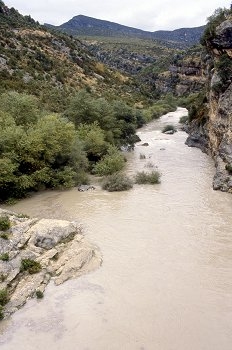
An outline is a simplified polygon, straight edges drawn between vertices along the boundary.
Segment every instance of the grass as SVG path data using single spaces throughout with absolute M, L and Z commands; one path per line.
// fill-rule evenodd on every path
M 103 181 L 102 188 L 110 192 L 119 191 L 125 191 L 131 189 L 133 186 L 133 182 L 129 177 L 122 173 L 117 173 L 110 176 L 109 176 Z
M 4 216 L 0 217 L 0 231 L 7 231 L 10 227 L 10 221 L 8 217 L 7 216 Z
M 9 261 L 9 254 L 7 253 L 2 253 L 0 256 L 0 260 L 5 261 Z
M 1 289 L 0 292 L 0 306 L 4 306 L 6 303 L 7 305 L 7 303 L 9 299 L 7 289 Z
M 31 274 L 34 274 L 40 272 L 42 268 L 40 263 L 35 261 L 31 259 L 22 259 L 21 263 L 20 272 L 27 271 Z
M 139 172 L 137 172 L 135 176 L 135 183 L 140 184 L 156 184 L 160 183 L 160 179 L 161 175 L 158 171 L 152 171 L 151 173 L 147 173 L 143 171 Z

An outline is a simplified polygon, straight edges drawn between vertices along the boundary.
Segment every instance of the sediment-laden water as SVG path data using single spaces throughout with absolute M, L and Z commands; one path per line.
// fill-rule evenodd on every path
M 38 194 L 17 204 L 9 209 L 39 217 L 79 220 L 83 225 L 88 238 L 99 246 L 103 255 L 103 264 L 101 268 L 90 274 L 65 283 L 58 287 L 50 284 L 42 301 L 31 300 L 8 320 L 0 323 L 0 350 L 7 350 L 160 350 L 231 350 L 232 343 L 232 198 L 230 194 L 213 191 L 211 185 L 214 168 L 211 158 L 196 149 L 185 146 L 186 133 L 179 131 L 173 135 L 163 135 L 160 130 L 164 124 L 177 122 L 180 116 L 187 112 L 183 109 L 167 115 L 143 128 L 138 133 L 142 140 L 128 156 L 127 171 L 131 176 L 138 170 L 146 170 L 152 165 L 158 167 L 162 174 L 161 185 L 136 185 L 129 192 L 109 193 L 101 190 L 99 185 L 95 190 L 82 193 L 74 189 L 67 191 L 51 191 Z M 140 154 L 145 154 L 146 159 L 140 159 Z M 149 146 L 140 146 L 147 141 Z

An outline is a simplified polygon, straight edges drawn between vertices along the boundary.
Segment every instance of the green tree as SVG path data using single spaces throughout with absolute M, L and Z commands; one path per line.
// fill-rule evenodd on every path
M 114 146 L 110 146 L 108 150 L 106 155 L 102 157 L 102 158 L 94 167 L 94 173 L 101 176 L 110 175 L 120 171 L 124 168 L 125 164 L 125 160 L 121 152 Z
M 0 104 L 0 110 L 9 114 L 14 118 L 16 125 L 25 125 L 29 124 L 34 123 L 38 120 L 40 114 L 38 105 L 38 101 L 35 96 L 28 95 L 24 93 L 20 93 L 13 91 L 9 91 L 1 95 Z
M 97 122 L 92 123 L 94 124 L 81 124 L 78 129 L 77 132 L 79 139 L 81 140 L 83 144 L 83 148 L 87 154 L 89 160 L 92 161 L 96 161 L 100 159 L 106 153 L 109 146 L 105 139 L 105 133 L 100 127 Z

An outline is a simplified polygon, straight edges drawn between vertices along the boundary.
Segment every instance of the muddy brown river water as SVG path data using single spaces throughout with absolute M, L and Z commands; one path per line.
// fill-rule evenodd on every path
M 8 320 L 0 323 L 0 350 L 198 350 L 232 350 L 232 198 L 230 194 L 213 191 L 211 185 L 214 167 L 211 159 L 199 150 L 183 145 L 187 135 L 180 130 L 173 135 L 163 135 L 160 130 L 164 124 L 178 122 L 180 116 L 186 114 L 185 110 L 180 108 L 176 112 L 168 114 L 144 127 L 138 133 L 142 140 L 128 156 L 127 171 L 130 176 L 152 164 L 158 167 L 162 174 L 161 184 L 153 186 L 149 185 L 136 185 L 129 192 L 109 193 L 101 190 L 99 186 L 93 191 L 82 193 L 74 189 L 66 191 L 51 191 L 37 194 L 10 207 L 14 211 L 26 213 L 31 216 L 77 220 L 84 225 L 87 238 L 99 246 L 103 255 L 103 266 L 94 272 L 56 287 L 52 283 L 48 286 L 43 301 L 31 300 Z M 140 159 L 140 153 L 145 154 L 147 159 Z M 140 146 L 147 141 L 149 146 Z

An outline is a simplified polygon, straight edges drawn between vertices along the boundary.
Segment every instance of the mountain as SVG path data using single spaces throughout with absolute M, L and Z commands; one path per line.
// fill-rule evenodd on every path
M 204 31 L 205 27 L 206 26 L 198 26 L 200 27 L 188 28 L 182 28 L 171 31 L 160 30 L 158 31 L 153 32 L 153 37 L 160 40 L 167 41 L 179 42 L 183 43 L 187 43 L 190 45 L 194 44 L 199 43 L 201 37 Z
M 181 44 L 185 46 L 190 46 L 195 44 L 199 42 L 201 36 L 204 30 L 204 26 L 193 28 L 183 28 L 171 31 L 159 31 L 151 32 L 126 26 L 119 24 L 82 15 L 77 15 L 67 22 L 59 26 L 54 26 L 47 24 L 45 26 L 62 31 L 75 36 L 108 37 L 132 37 L 148 39 L 154 39 L 161 40 L 165 42 L 175 43 L 176 45 Z

